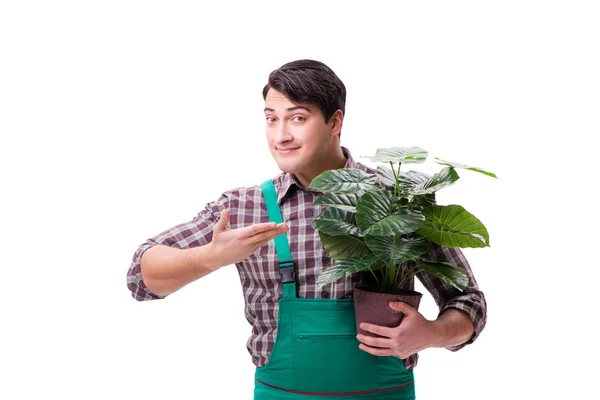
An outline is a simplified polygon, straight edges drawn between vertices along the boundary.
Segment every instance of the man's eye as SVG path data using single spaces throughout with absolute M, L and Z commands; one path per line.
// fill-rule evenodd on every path
M 274 118 L 272 117 L 266 117 L 266 121 L 269 123 L 273 122 L 274 120 Z
M 295 116 L 294 119 L 299 122 L 301 122 L 305 120 L 306 119 L 302 116 Z

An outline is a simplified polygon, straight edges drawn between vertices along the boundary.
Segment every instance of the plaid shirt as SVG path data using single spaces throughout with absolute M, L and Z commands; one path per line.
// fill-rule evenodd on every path
M 323 269 L 334 263 L 321 243 L 317 232 L 311 226 L 313 219 L 327 207 L 311 205 L 322 193 L 305 188 L 292 173 L 282 173 L 273 178 L 283 219 L 289 227 L 287 234 L 291 253 L 296 265 L 296 277 L 298 296 L 304 298 L 352 298 L 353 287 L 358 281 L 358 274 L 342 278 L 320 291 L 316 291 L 316 281 Z M 225 192 L 215 201 L 207 203 L 206 208 L 189 222 L 179 224 L 149 239 L 137 248 L 127 274 L 127 285 L 134 298 L 140 301 L 165 298 L 150 291 L 144 284 L 140 268 L 140 258 L 145 251 L 158 244 L 184 249 L 207 244 L 212 241 L 212 230 L 225 208 L 231 209 L 229 227 L 233 229 L 245 227 L 253 224 L 269 222 L 267 211 L 260 184 L 249 187 L 239 187 Z M 245 317 L 252 327 L 252 333 L 246 345 L 255 365 L 259 367 L 266 364 L 276 338 L 278 315 L 278 301 L 282 295 L 275 245 L 272 240 L 246 259 L 236 264 L 241 281 L 245 303 Z M 431 294 L 440 308 L 440 314 L 451 307 L 467 312 L 476 330 L 470 340 L 461 345 L 447 348 L 454 352 L 474 341 L 479 335 L 486 323 L 486 302 L 483 294 L 479 289 L 468 263 L 460 249 L 451 249 L 434 245 L 429 252 L 432 258 L 449 260 L 467 271 L 469 278 L 469 285 L 462 293 L 438 279 L 422 274 L 416 275 Z M 371 174 L 375 171 L 353 160 L 347 148 L 342 148 L 347 161 L 344 168 L 357 168 Z M 403 361 L 407 369 L 412 369 L 417 365 L 418 355 L 414 354 Z M 410 281 L 409 288 L 414 288 L 414 281 Z

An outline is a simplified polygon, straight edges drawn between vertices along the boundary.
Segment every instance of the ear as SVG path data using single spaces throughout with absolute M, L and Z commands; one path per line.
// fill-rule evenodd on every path
M 331 132 L 332 136 L 339 135 L 341 131 L 343 123 L 344 115 L 341 110 L 337 109 L 331 117 L 328 124 L 331 124 Z

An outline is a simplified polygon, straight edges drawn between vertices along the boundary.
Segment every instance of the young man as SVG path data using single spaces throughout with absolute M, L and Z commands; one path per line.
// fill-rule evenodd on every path
M 311 204 L 323 193 L 308 188 L 311 180 L 323 171 L 341 168 L 358 168 L 371 174 L 375 171 L 353 159 L 348 149 L 340 145 L 340 135 L 344 118 L 346 89 L 336 74 L 323 63 L 311 60 L 298 60 L 284 65 L 272 72 L 263 91 L 268 146 L 282 173 L 262 184 L 228 191 L 206 206 L 192 221 L 178 225 L 159 234 L 140 245 L 135 253 L 127 275 L 128 287 L 136 300 L 161 299 L 190 283 L 224 266 L 236 264 L 244 293 L 246 318 L 253 328 L 247 346 L 256 367 L 254 400 L 307 398 L 370 399 L 415 399 L 415 392 L 412 372 L 417 363 L 417 352 L 430 347 L 444 347 L 455 351 L 474 341 L 486 324 L 486 303 L 467 262 L 460 250 L 435 246 L 430 250 L 432 257 L 449 260 L 468 271 L 469 285 L 462 293 L 437 279 L 422 275 L 417 275 L 440 306 L 440 314 L 435 321 L 428 321 L 415 309 L 404 303 L 390 303 L 390 308 L 405 314 L 402 324 L 394 329 L 367 324 L 362 328 L 382 336 L 377 338 L 358 335 L 347 330 L 352 328 L 352 290 L 359 278 L 355 275 L 343 278 L 321 291 L 317 291 L 316 282 L 320 272 L 334 264 L 310 224 L 323 209 Z

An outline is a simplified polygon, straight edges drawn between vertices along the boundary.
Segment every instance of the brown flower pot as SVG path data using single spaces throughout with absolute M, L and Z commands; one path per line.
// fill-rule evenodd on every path
M 380 337 L 379 335 L 365 331 L 359 328 L 359 325 L 364 322 L 389 327 L 394 327 L 398 326 L 404 317 L 403 313 L 396 311 L 389 307 L 390 301 L 400 301 L 405 302 L 414 307 L 418 308 L 422 294 L 418 292 L 409 290 L 400 290 L 393 294 L 374 292 L 363 286 L 358 286 L 354 288 L 354 299 L 356 322 L 356 328 L 358 333 L 370 336 Z

